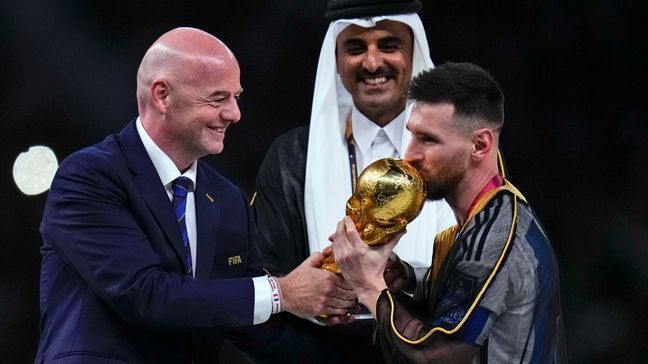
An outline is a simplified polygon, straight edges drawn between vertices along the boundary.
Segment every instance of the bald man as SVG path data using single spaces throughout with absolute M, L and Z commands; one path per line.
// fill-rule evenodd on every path
M 316 252 L 294 271 L 282 278 L 263 276 L 256 241 L 258 233 L 243 192 L 198 158 L 222 152 L 226 128 L 238 122 L 241 116 L 237 101 L 242 91 L 239 66 L 233 53 L 214 36 L 194 28 L 177 28 L 161 36 L 144 55 L 137 76 L 137 101 L 139 115 L 118 134 L 110 135 L 102 142 L 74 153 L 63 161 L 52 184 L 40 229 L 42 237 L 41 296 L 41 337 L 35 362 L 90 363 L 188 363 L 213 362 L 224 339 L 230 338 L 244 350 L 253 350 L 252 356 L 286 359 L 290 350 L 271 351 L 285 330 L 271 332 L 273 327 L 267 324 L 245 329 L 236 329 L 263 323 L 274 313 L 285 311 L 301 316 L 344 315 L 354 303 L 355 294 L 334 274 L 317 268 L 325 256 Z

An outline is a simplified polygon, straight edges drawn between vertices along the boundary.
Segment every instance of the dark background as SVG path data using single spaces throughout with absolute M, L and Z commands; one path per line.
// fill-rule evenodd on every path
M 646 318 L 648 259 L 648 173 L 648 131 L 645 96 L 646 39 L 641 29 L 648 13 L 643 1 L 425 1 L 421 12 L 435 65 L 447 61 L 473 61 L 494 73 L 507 97 L 503 149 L 512 182 L 528 197 L 549 233 L 560 265 L 562 301 L 570 360 L 574 363 L 648 363 Z M 327 24 L 323 17 L 325 1 L 302 0 L 264 1 L 189 1 L 168 3 L 157 1 L 3 1 L 0 13 L 0 156 L 0 185 L 2 192 L 0 274 L 0 362 L 32 362 L 38 341 L 39 225 L 46 194 L 31 197 L 22 195 L 10 178 L 14 158 L 31 145 L 44 144 L 53 148 L 60 160 L 72 152 L 100 140 L 108 133 L 119 131 L 136 113 L 135 74 L 143 53 L 158 36 L 176 26 L 195 26 L 216 35 L 232 48 L 241 65 L 244 94 L 241 101 L 242 121 L 228 130 L 225 152 L 206 159 L 251 195 L 258 166 L 273 139 L 290 128 L 308 123 L 317 58 Z

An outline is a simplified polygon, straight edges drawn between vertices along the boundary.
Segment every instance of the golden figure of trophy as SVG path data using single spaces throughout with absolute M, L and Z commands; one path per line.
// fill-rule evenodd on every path
M 422 209 L 426 195 L 426 185 L 417 170 L 405 161 L 393 158 L 384 158 L 371 163 L 359 176 L 354 194 L 348 200 L 346 206 L 346 214 L 352 218 L 359 233 L 364 242 L 369 245 L 380 245 L 388 242 L 392 236 L 404 230 L 407 224 L 416 218 Z M 321 268 L 340 274 L 340 270 L 332 254 L 324 260 Z

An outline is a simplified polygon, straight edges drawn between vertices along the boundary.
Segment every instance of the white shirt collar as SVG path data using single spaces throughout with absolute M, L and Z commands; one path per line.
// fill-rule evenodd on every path
M 363 156 L 367 154 L 376 136 L 381 129 L 377 124 L 370 120 L 364 115 L 354 106 L 352 110 L 352 127 L 354 139 Z M 392 144 L 398 153 L 398 155 L 402 155 L 401 150 L 402 145 L 401 144 L 405 121 L 406 109 L 394 119 L 386 125 L 383 129 Z
M 197 161 L 194 161 L 188 170 L 184 174 L 180 172 L 169 156 L 156 145 L 144 128 L 139 117 L 137 117 L 136 124 L 136 128 L 142 142 L 164 186 L 168 189 L 173 181 L 180 176 L 188 177 L 193 182 L 195 191 L 196 183 Z

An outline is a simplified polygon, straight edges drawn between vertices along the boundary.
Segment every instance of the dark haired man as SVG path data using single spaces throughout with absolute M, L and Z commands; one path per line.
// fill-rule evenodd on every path
M 412 107 L 406 97 L 407 86 L 414 74 L 433 67 L 423 24 L 416 13 L 423 5 L 417 0 L 330 0 L 325 17 L 331 22 L 322 45 L 317 71 L 309 126 L 294 129 L 277 138 L 268 152 L 258 174 L 257 183 L 257 197 L 254 204 L 261 232 L 267 241 L 260 246 L 271 273 L 284 274 L 297 266 L 313 252 L 325 249 L 329 244 L 328 237 L 344 214 L 346 200 L 351 196 L 357 177 L 367 165 L 383 157 L 402 157 L 411 134 L 404 127 Z M 357 320 L 350 325 L 327 327 L 301 319 L 295 321 L 305 329 L 315 334 L 325 352 L 313 359 L 322 362 L 353 362 L 378 359 L 380 355 L 373 343 L 373 325 L 370 315 L 348 317 Z M 396 250 L 403 262 L 392 260 L 391 273 L 405 268 L 412 275 L 424 272 L 430 266 L 434 236 L 453 223 L 451 210 L 443 200 L 426 203 L 419 218 L 408 226 L 409 233 Z M 390 281 L 397 290 L 400 281 Z
M 341 221 L 333 238 L 333 250 L 346 281 L 354 287 L 360 301 L 369 308 L 377 321 L 385 355 L 393 361 L 425 363 L 439 362 L 548 363 L 564 362 L 565 356 L 558 279 L 558 266 L 550 243 L 538 219 L 521 193 L 498 173 L 497 149 L 504 118 L 504 96 L 497 83 L 488 72 L 471 63 L 447 63 L 414 77 L 408 95 L 416 103 L 407 125 L 413 136 L 404 158 L 415 166 L 427 182 L 429 200 L 445 198 L 453 210 L 457 224 L 436 237 L 432 266 L 421 285 L 423 296 L 414 298 L 401 293 L 392 294 L 388 291 L 383 275 L 387 260 L 399 236 L 383 247 L 374 248 L 362 243 L 350 217 Z

